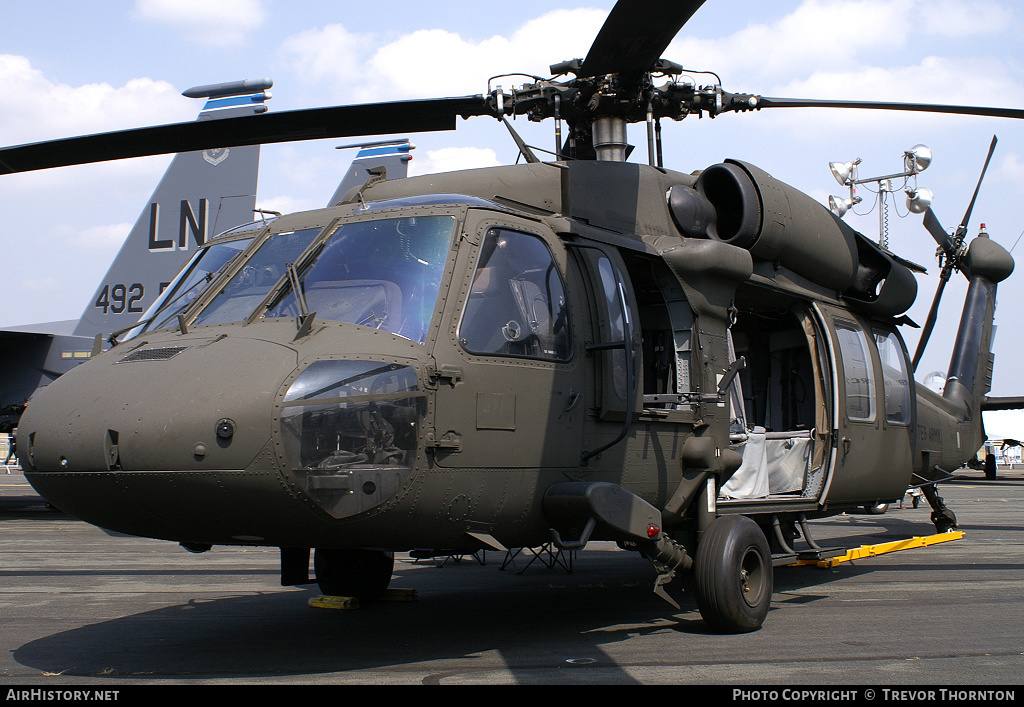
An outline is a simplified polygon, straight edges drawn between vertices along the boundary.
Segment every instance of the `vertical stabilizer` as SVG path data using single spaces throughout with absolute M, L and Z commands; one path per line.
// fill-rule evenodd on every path
M 342 202 L 347 194 L 354 188 L 361 187 L 372 175 L 369 170 L 380 167 L 386 168 L 386 179 L 406 178 L 408 171 L 408 163 L 412 158 L 410 151 L 416 147 L 406 139 L 392 141 L 356 144 L 341 146 L 336 149 L 360 148 L 348 171 L 329 201 L 327 206 L 334 206 Z
M 970 282 L 943 394 L 961 421 L 974 421 L 961 431 L 969 437 L 963 441 L 965 449 L 977 450 L 982 442 L 981 405 L 990 389 L 994 356 L 991 351 L 994 329 L 997 284 L 1010 275 L 1014 267 L 1012 256 L 1000 245 L 989 239 L 982 225 L 982 232 L 972 241 L 965 260 L 967 266 L 962 270 Z
M 255 204 L 260 149 L 258 145 L 189 152 L 176 155 L 83 312 L 73 334 L 86 337 L 114 332 L 134 324 L 196 249 L 219 232 L 251 221 Z M 272 80 L 262 79 L 197 87 L 184 92 L 187 97 L 208 99 L 197 120 L 211 120 L 264 113 Z

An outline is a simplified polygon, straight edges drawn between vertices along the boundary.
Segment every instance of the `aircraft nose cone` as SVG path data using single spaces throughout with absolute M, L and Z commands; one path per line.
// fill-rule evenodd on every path
M 273 400 L 284 379 L 297 367 L 296 352 L 283 344 L 237 336 L 177 336 L 171 340 L 144 344 L 132 350 L 115 349 L 62 377 L 39 393 L 21 421 L 30 465 L 36 471 L 182 470 L 197 469 L 244 469 L 270 440 Z

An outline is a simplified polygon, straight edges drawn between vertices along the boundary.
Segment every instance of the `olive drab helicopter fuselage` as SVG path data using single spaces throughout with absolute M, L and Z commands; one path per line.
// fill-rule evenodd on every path
M 289 215 L 221 235 L 195 256 L 140 325 L 111 348 L 37 393 L 20 422 L 17 443 L 26 477 L 52 504 L 107 529 L 179 542 L 195 552 L 220 544 L 281 547 L 282 584 L 308 584 L 311 549 L 316 580 L 324 592 L 373 599 L 388 586 L 395 552 L 427 548 L 453 552 L 552 545 L 570 551 L 604 539 L 648 557 L 656 571 L 655 592 L 672 602 L 665 586 L 679 573 L 692 571 L 701 615 L 716 631 L 749 631 L 761 626 L 771 603 L 773 566 L 794 561 L 793 539 L 802 535 L 811 554 L 824 552 L 811 538 L 807 520 L 901 498 L 909 485 L 923 485 L 939 532 L 957 525 L 933 485 L 973 456 L 984 440 L 980 411 L 988 401 L 996 285 L 1014 269 L 1011 255 L 984 234 L 964 245 L 965 222 L 953 237 L 931 228 L 951 266 L 971 281 L 944 391 L 940 395 L 918 384 L 899 328 L 917 294 L 914 266 L 856 232 L 816 201 L 745 161 L 729 160 L 692 174 L 624 161 L 624 124 L 685 114 L 790 104 L 672 83 L 658 90 L 638 78 L 701 3 L 656 3 L 675 18 L 672 27 L 633 17 L 637 2 L 620 0 L 586 60 L 558 67 L 578 77 L 566 83 L 541 81 L 515 94 L 327 109 L 340 134 L 440 129 L 435 116 L 528 114 L 569 123 L 566 154 L 542 163 L 520 142 L 526 164 L 391 180 L 377 172 L 332 208 Z M 280 113 L 255 140 L 288 139 L 313 112 Z M 45 147 L 30 169 L 69 159 L 67 145 Z M 618 41 L 632 32 L 654 45 L 649 49 L 620 51 Z M 623 114 L 621 97 L 639 86 L 645 98 Z M 235 140 L 218 125 L 204 140 Z M 83 137 L 81 162 L 95 158 Z M 158 149 L 182 149 L 170 136 Z M 18 147 L 0 154 L 13 165 Z
M 629 163 L 579 163 L 512 166 L 379 183 L 340 207 L 286 216 L 233 237 L 244 250 L 185 315 L 141 332 L 65 378 L 74 396 L 52 385 L 33 400 L 19 430 L 28 478 L 51 502 L 105 528 L 200 546 L 254 543 L 288 548 L 459 549 L 616 539 L 672 567 L 690 558 L 698 535 L 714 516 L 750 516 L 765 528 L 901 497 L 915 473 L 927 479 L 932 468 L 956 469 L 982 444 L 977 423 L 956 416 L 956 403 L 915 385 L 895 319 L 917 294 L 908 269 L 803 196 L 749 165 L 725 163 L 694 177 Z M 767 261 L 728 240 L 763 241 L 764 231 L 691 238 L 686 204 L 721 198 L 718 208 L 757 209 L 752 190 L 777 192 L 816 217 L 807 229 L 792 224 Z M 858 287 L 866 269 L 881 290 Z M 304 302 L 295 302 L 293 277 L 300 283 Z M 723 390 L 723 375 L 739 370 Z

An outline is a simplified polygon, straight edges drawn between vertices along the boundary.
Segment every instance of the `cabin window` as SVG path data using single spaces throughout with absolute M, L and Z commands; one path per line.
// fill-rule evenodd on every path
M 882 377 L 884 392 L 886 418 L 888 422 L 898 424 L 908 424 L 910 420 L 911 401 L 910 376 L 905 351 L 899 339 L 894 333 L 875 330 L 875 338 L 882 367 Z
M 571 358 L 571 343 L 565 290 L 561 276 L 546 244 L 538 236 L 501 229 L 491 229 L 484 239 L 459 331 L 459 342 L 468 352 L 482 355 L 515 356 L 561 361 Z
M 843 364 L 845 384 L 847 417 L 852 421 L 869 421 L 875 418 L 875 407 L 874 376 L 868 341 L 864 333 L 857 324 L 845 320 L 835 319 L 835 327 Z
M 612 265 L 607 257 L 601 256 L 598 260 L 598 269 L 601 280 L 601 289 L 604 295 L 605 312 L 608 318 L 609 341 L 624 341 L 626 337 L 626 322 L 623 315 L 628 315 L 628 310 L 619 303 L 624 300 L 624 294 L 619 290 L 621 286 L 615 276 Z M 624 401 L 627 396 L 626 383 L 627 379 L 626 370 L 626 352 L 622 349 L 612 349 L 610 352 L 613 384 L 616 396 Z

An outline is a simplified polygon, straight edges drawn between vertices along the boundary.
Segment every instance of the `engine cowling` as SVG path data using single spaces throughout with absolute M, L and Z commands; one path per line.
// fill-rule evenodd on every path
M 908 309 L 916 298 L 917 284 L 912 272 L 888 253 L 842 222 L 824 206 L 802 192 L 776 179 L 757 167 L 737 160 L 729 160 L 703 170 L 693 187 L 674 186 L 668 196 L 669 207 L 680 230 L 689 237 L 705 237 L 747 249 L 755 259 L 775 263 L 816 284 L 834 291 L 857 307 L 876 314 L 894 316 Z

